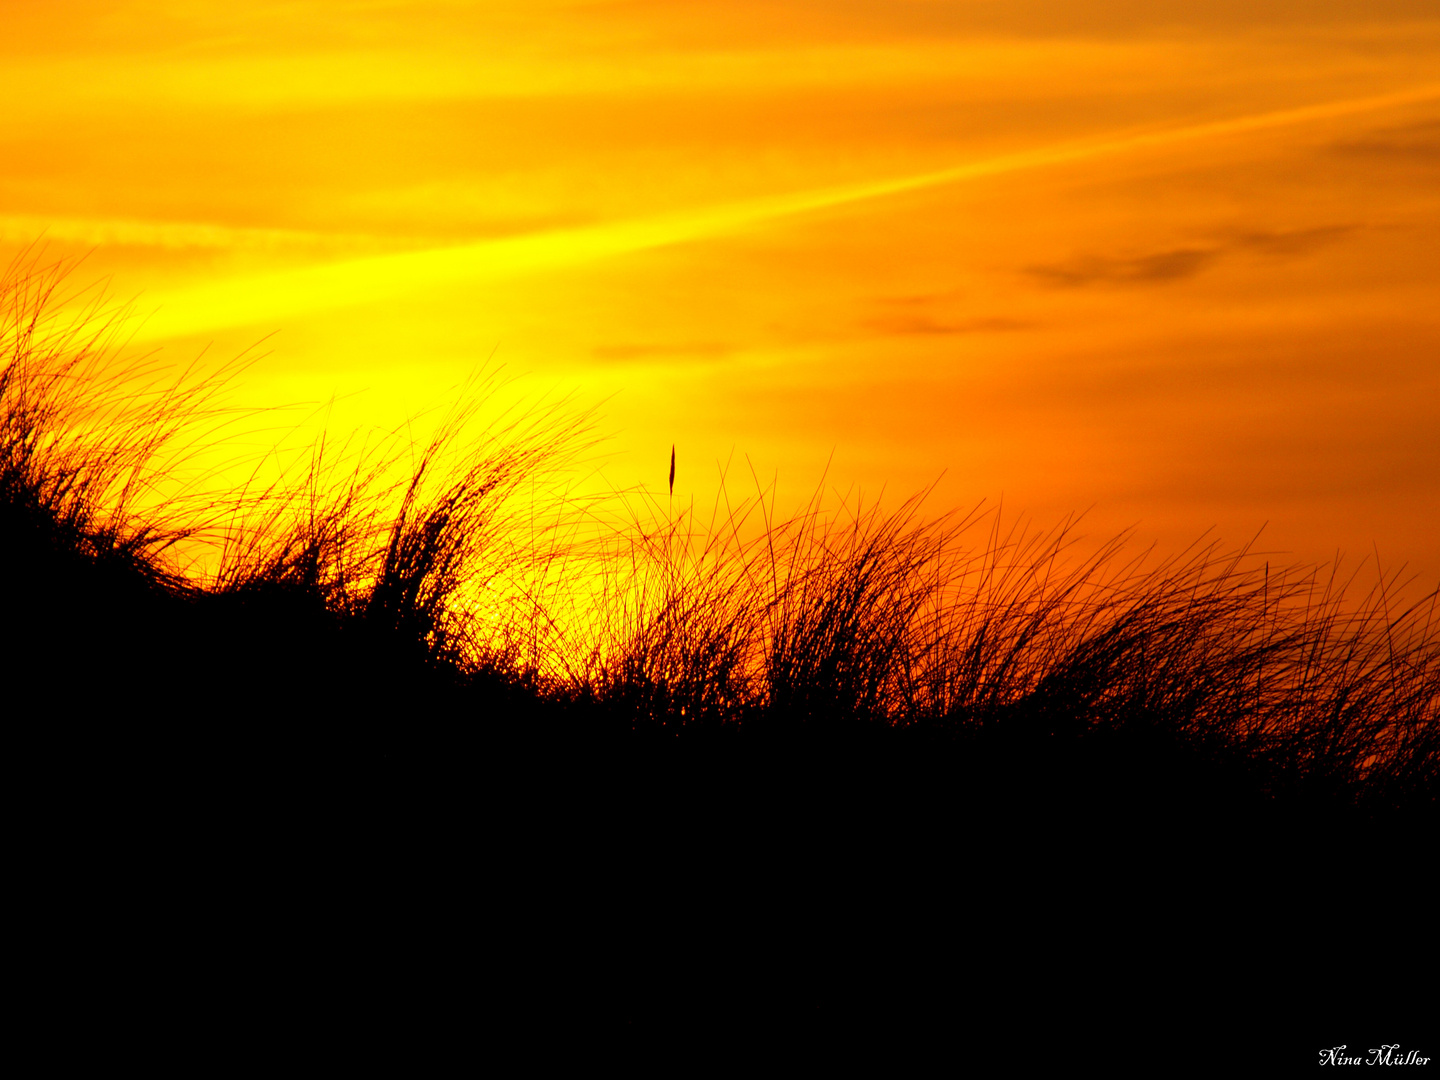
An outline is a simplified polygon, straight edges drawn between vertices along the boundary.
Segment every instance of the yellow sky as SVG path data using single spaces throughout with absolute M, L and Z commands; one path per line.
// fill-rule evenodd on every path
M 1267 522 L 1266 544 L 1310 560 L 1380 551 L 1433 577 L 1440 566 L 1440 21 L 1432 0 L 1224 3 L 948 0 L 679 3 L 101 2 L 7 0 L 0 8 L 0 242 L 12 251 L 43 234 L 53 254 L 88 253 L 81 278 L 104 277 L 146 317 L 134 340 L 182 363 L 202 350 L 226 357 L 273 333 L 240 391 L 251 402 L 340 401 L 330 423 L 390 426 L 438 400 L 492 354 L 526 395 L 565 393 L 602 406 L 606 483 L 661 488 L 676 443 L 682 492 L 706 501 L 731 450 L 800 498 L 830 460 L 831 483 L 906 494 L 945 473 L 933 506 L 999 499 L 1045 523 L 1087 507 L 1097 536 L 1129 525 L 1173 548 L 1209 529 L 1241 542 Z

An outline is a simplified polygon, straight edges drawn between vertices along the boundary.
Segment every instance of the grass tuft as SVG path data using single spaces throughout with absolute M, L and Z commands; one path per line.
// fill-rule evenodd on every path
M 6 652 L 13 677 L 70 686 L 73 707 L 93 712 L 120 687 L 148 682 L 157 713 L 235 717 L 289 740 L 432 728 L 510 737 L 738 738 L 769 744 L 919 746 L 956 764 L 954 777 L 1045 775 L 1051 798 L 1105 800 L 1104 790 L 1206 792 L 1248 812 L 1275 805 L 1366 819 L 1435 814 L 1440 732 L 1440 631 L 1436 594 L 1371 566 L 1375 584 L 1356 598 L 1359 570 L 1272 566 L 1260 552 L 1202 544 L 1169 559 L 1129 554 L 1124 536 L 1082 556 L 1073 521 L 1039 533 L 994 511 L 926 517 L 921 496 L 894 508 L 816 494 L 797 515 L 778 517 L 773 486 L 733 504 L 725 484 L 707 522 L 673 508 L 674 448 L 666 508 L 642 493 L 619 493 L 607 504 L 566 498 L 560 481 L 590 446 L 589 418 L 557 405 L 478 424 L 494 380 L 470 383 L 429 442 L 414 446 L 402 431 L 376 443 L 320 441 L 271 486 L 208 494 L 190 459 L 231 432 L 237 416 L 217 403 L 240 365 L 168 375 L 150 359 L 123 360 L 118 337 L 124 314 L 60 295 L 66 270 L 29 254 L 8 268 L 0 295 L 0 561 L 15 586 L 8 617 L 26 639 Z

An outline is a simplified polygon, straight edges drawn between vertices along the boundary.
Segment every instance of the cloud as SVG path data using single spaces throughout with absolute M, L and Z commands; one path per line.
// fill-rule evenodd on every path
M 369 235 L 330 233 L 296 230 L 236 227 L 200 222 L 58 217 L 18 214 L 0 214 L 0 241 L 28 243 L 37 239 L 79 243 L 90 246 L 147 247 L 168 250 L 239 250 L 272 252 L 349 250 L 396 246 L 396 242 Z
M 979 317 L 942 321 L 923 314 L 893 314 L 865 320 L 862 325 L 868 328 L 895 335 L 948 335 L 1019 331 L 1034 327 L 1034 323 L 1002 317 Z
M 591 352 L 597 359 L 612 360 L 626 360 L 653 357 L 691 357 L 716 358 L 728 355 L 735 351 L 735 346 L 720 342 L 700 342 L 696 343 L 624 343 L 596 346 Z
M 648 249 L 718 237 L 801 214 L 947 185 L 1227 135 L 1266 130 L 1440 98 L 1440 84 L 1383 95 L 1332 102 L 1138 134 L 1053 145 L 970 162 L 935 171 L 825 188 L 802 190 L 645 218 L 536 232 L 458 246 L 359 258 L 229 280 L 215 280 L 158 299 L 159 310 L 137 332 L 137 340 L 156 340 L 255 324 L 270 325 L 305 314 L 408 296 L 450 284 L 474 284 L 587 263 Z M 1185 248 L 1137 258 L 1035 268 L 1031 272 L 1059 284 L 1086 284 L 1092 281 L 1146 282 L 1174 280 L 1196 274 L 1213 256 L 1212 251 Z
M 1005 3 L 952 0 L 900 3 L 891 0 L 851 0 L 838 7 L 848 18 L 863 26 L 915 34 L 956 34 L 995 33 L 1044 36 L 1077 35 L 1137 36 L 1152 35 L 1157 31 L 1197 30 L 1253 32 L 1257 26 L 1313 25 L 1348 22 L 1373 23 L 1431 18 L 1434 14 L 1433 0 L 1330 0 L 1322 5 L 1309 0 L 1210 0 L 1202 5 L 1189 0 L 1087 0 L 1083 3 L 1056 3 L 1052 0 L 1009 0 Z M 822 7 L 816 0 L 802 6 Z M 836 10 L 833 3 L 823 5 L 826 10 Z
M 1332 144 L 1332 150 L 1347 156 L 1409 161 L 1421 164 L 1440 164 L 1440 120 L 1431 120 L 1409 125 L 1375 130 L 1359 138 Z
M 1244 251 L 1275 258 L 1302 257 L 1339 241 L 1356 230 L 1357 226 L 1346 224 L 1333 224 L 1290 230 L 1256 230 L 1236 234 L 1222 241 L 1203 246 L 1182 247 L 1133 256 L 1082 255 L 1068 261 L 1026 267 L 1026 273 L 1048 285 L 1073 288 L 1095 285 L 1158 285 L 1189 279 L 1208 269 L 1217 261 L 1235 252 Z
M 1273 256 L 1294 256 L 1305 255 L 1336 242 L 1357 229 L 1355 225 L 1328 225 L 1310 228 L 1284 231 L 1259 231 L 1244 233 L 1236 238 L 1236 245 Z
M 1181 280 L 1195 276 L 1210 264 L 1219 254 L 1218 249 L 1180 248 L 1130 258 L 1110 258 L 1098 256 L 1085 256 L 1063 263 L 1026 267 L 1027 273 L 1048 284 L 1060 287 L 1081 287 L 1096 284 L 1157 284 Z

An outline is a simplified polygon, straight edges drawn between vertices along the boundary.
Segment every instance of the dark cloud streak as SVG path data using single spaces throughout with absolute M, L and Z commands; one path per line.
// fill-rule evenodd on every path
M 1357 227 L 1353 225 L 1330 225 L 1304 229 L 1285 231 L 1259 231 L 1243 233 L 1236 238 L 1236 246 L 1275 256 L 1296 256 L 1305 255 L 1336 242 L 1355 231 Z
M 1375 130 L 1359 138 L 1336 143 L 1330 148 L 1335 152 L 1349 157 L 1370 158 L 1390 161 L 1401 160 L 1427 165 L 1440 165 L 1440 120 L 1432 120 L 1410 125 Z
M 980 317 L 947 321 L 943 321 L 924 315 L 896 314 L 869 319 L 862 324 L 867 328 L 895 335 L 952 335 L 999 332 L 1013 332 L 1033 328 L 1036 324 L 1027 321 L 998 317 Z
M 930 0 L 922 3 L 891 0 L 803 0 L 801 7 L 857 28 L 924 35 L 987 32 L 1043 36 L 1066 34 L 1121 36 L 1179 29 L 1220 31 L 1272 26 L 1283 27 L 1434 18 L 1434 0 L 1208 0 L 1087 0 L 1083 3 L 1060 3 L 1055 0 L 1017 0 L 978 3 L 974 0 Z
M 1062 263 L 1031 266 L 1025 269 L 1027 273 L 1047 284 L 1058 287 L 1082 287 L 1095 284 L 1146 284 L 1170 282 L 1192 277 L 1207 267 L 1220 254 L 1217 249 L 1181 248 L 1130 258 L 1112 258 L 1097 256 L 1086 256 Z
M 1348 224 L 1334 224 L 1293 230 L 1256 230 L 1235 234 L 1220 242 L 1202 246 L 1176 248 L 1139 255 L 1122 257 L 1087 254 L 1059 263 L 1033 265 L 1024 269 L 1027 274 L 1052 287 L 1077 288 L 1098 285 L 1127 286 L 1161 285 L 1189 279 L 1210 268 L 1215 262 L 1235 252 L 1246 252 L 1280 259 L 1302 257 L 1341 240 L 1359 227 Z

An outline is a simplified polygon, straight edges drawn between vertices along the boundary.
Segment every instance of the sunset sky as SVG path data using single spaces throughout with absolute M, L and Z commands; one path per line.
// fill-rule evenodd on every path
M 503 3 L 267 0 L 0 0 L 0 242 L 7 257 L 41 237 L 51 255 L 87 255 L 76 277 L 136 303 L 133 348 L 175 360 L 233 356 L 267 339 L 235 394 L 252 404 L 336 401 L 331 425 L 391 428 L 441 401 L 482 363 L 503 364 L 514 394 L 598 405 L 602 483 L 663 490 L 672 443 L 678 448 L 676 495 L 706 503 L 732 453 L 731 486 L 753 489 L 747 459 L 797 501 L 820 482 L 901 496 L 941 478 L 931 508 L 999 501 L 1045 525 L 1080 510 L 1097 538 L 1128 526 L 1170 550 L 1214 530 L 1307 560 L 1371 557 L 1440 575 L 1440 9 L 1434 0 L 843 0 Z

